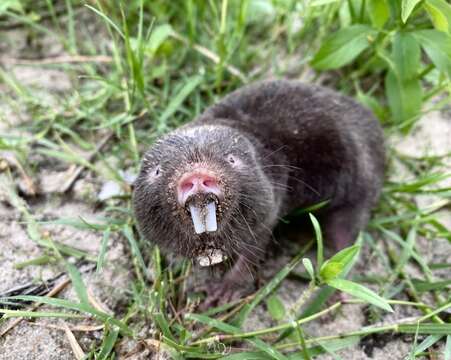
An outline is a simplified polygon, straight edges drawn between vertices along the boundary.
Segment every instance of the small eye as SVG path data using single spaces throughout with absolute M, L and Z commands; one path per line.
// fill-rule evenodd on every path
M 158 178 L 161 174 L 162 172 L 160 167 L 159 165 L 149 171 L 149 178 L 152 179 Z
M 243 164 L 242 160 L 238 157 L 232 154 L 230 154 L 226 156 L 226 161 L 234 168 L 238 169 L 242 168 L 244 164 Z

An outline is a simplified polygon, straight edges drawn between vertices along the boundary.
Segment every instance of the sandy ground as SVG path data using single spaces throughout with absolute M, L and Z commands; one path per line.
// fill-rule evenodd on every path
M 19 271 L 14 265 L 41 256 L 43 251 L 28 237 L 20 214 L 6 203 L 0 190 L 0 293 L 20 284 L 47 279 L 64 270 L 58 266 L 28 266 Z M 23 321 L 0 339 L 0 360 L 24 359 L 28 360 L 73 359 L 73 354 L 64 330 L 47 327 L 50 323 L 61 325 L 62 321 L 48 320 L 38 320 L 34 322 Z M 89 221 L 103 215 L 89 199 L 100 190 L 101 181 L 85 177 L 78 181 L 71 196 L 62 197 L 52 194 L 53 189 L 50 183 L 66 170 L 55 167 L 52 173 L 40 174 L 41 184 L 48 194 L 40 197 L 30 205 L 30 211 L 40 220 L 48 220 L 62 217 L 75 218 L 80 216 Z M 99 274 L 84 274 L 83 278 L 96 299 L 109 311 L 117 311 L 127 299 L 130 280 L 130 261 L 128 245 L 121 236 L 114 235 L 110 241 L 106 268 Z M 399 151 L 407 155 L 419 156 L 426 155 L 441 155 L 451 151 L 451 111 L 428 113 L 417 125 L 411 135 L 405 138 L 393 137 L 388 140 Z M 412 338 L 386 335 L 379 338 L 373 337 L 359 345 L 339 353 L 346 359 L 403 359 L 411 349 Z M 306 329 L 311 336 L 328 335 L 358 329 L 368 321 L 364 306 L 346 305 L 337 314 L 311 324 Z M 55 101 L 46 91 L 57 92 L 68 90 L 71 86 L 71 80 L 62 71 L 22 66 L 9 69 L 22 81 L 46 90 L 45 101 Z M 42 225 L 54 239 L 87 251 L 97 255 L 103 234 L 62 225 Z M 437 262 L 451 262 L 451 245 L 446 240 L 429 241 L 421 238 L 418 244 L 425 259 Z M 0 132 L 14 132 L 18 124 L 28 119 L 28 115 L 10 107 L 5 103 L 0 103 Z M 305 284 L 292 280 L 286 280 L 278 293 L 287 308 L 296 300 L 305 288 Z M 365 249 L 361 260 L 353 273 L 376 274 L 383 269 L 383 265 L 368 257 L 369 250 Z M 269 317 L 263 306 L 255 311 L 245 328 L 253 329 L 275 324 Z M 87 333 L 75 332 L 76 336 L 85 351 L 89 351 L 91 344 L 101 338 L 101 331 Z M 407 317 L 418 315 L 409 308 L 395 307 L 395 314 L 382 316 L 381 322 L 388 323 Z M 397 180 L 413 179 L 400 167 L 392 177 Z M 268 268 L 277 268 L 289 258 L 283 256 L 268 263 Z M 440 215 L 441 220 L 451 228 L 451 213 L 443 210 Z M 60 296 L 75 299 L 73 289 L 69 285 Z M 435 200 L 430 197 L 418 197 L 418 204 L 425 206 Z M 120 347 L 125 352 L 136 344 L 130 343 Z M 335 358 L 327 355 L 317 358 L 323 360 Z M 150 354 L 142 353 L 140 358 L 149 358 Z M 0 333 L 6 328 L 0 324 Z

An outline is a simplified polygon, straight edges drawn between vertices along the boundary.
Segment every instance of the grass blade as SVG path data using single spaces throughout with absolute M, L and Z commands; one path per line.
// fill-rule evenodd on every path
M 252 339 L 247 339 L 246 341 L 250 343 L 257 348 L 270 356 L 271 358 L 279 360 L 288 360 L 288 358 L 280 352 L 273 347 L 269 346 L 268 344 L 261 340 L 256 338 Z
M 316 242 L 317 240 L 317 268 L 319 269 L 322 267 L 324 259 L 323 239 L 321 230 L 319 222 L 313 214 L 309 213 L 309 216 L 311 221 L 314 228 L 315 236 Z
M 371 290 L 359 284 L 350 281 L 345 279 L 340 279 L 336 278 L 328 281 L 327 284 L 332 287 L 340 290 L 353 296 L 366 301 L 389 312 L 393 312 L 393 310 L 386 300 L 375 293 Z
M 172 99 L 169 103 L 165 110 L 160 117 L 158 121 L 160 130 L 161 131 L 165 128 L 166 122 L 178 109 L 183 102 L 191 93 L 203 80 L 203 76 L 193 76 L 195 77 L 188 78 L 185 84 L 178 93 L 174 95 Z
M 18 310 L 0 309 L 0 313 L 1 313 L 5 314 L 4 318 L 18 317 L 39 318 L 45 317 L 54 318 L 84 318 L 84 316 L 83 315 L 67 313 L 51 312 L 42 312 L 26 311 Z
M 444 351 L 444 360 L 451 360 L 451 335 L 448 335 L 446 339 L 446 343 Z
M 451 324 L 421 323 L 419 324 L 402 324 L 398 326 L 399 332 L 409 334 L 415 334 L 418 330 L 418 334 L 439 335 L 447 335 L 451 334 Z
M 110 236 L 110 230 L 108 227 L 103 233 L 103 237 L 102 239 L 101 246 L 97 260 L 96 273 L 100 273 L 103 267 L 104 262 L 107 251 L 108 243 Z
M 107 334 L 102 344 L 101 350 L 97 358 L 95 359 L 102 360 L 107 360 L 109 355 L 113 349 L 116 342 L 119 334 L 119 330 L 115 329 L 110 329 Z
M 17 300 L 30 301 L 49 305 L 77 311 L 84 313 L 88 313 L 96 317 L 100 320 L 105 323 L 110 323 L 120 328 L 121 332 L 129 336 L 133 334 L 132 332 L 125 323 L 114 318 L 110 315 L 95 309 L 92 306 L 79 303 L 75 303 L 68 300 L 63 299 L 26 295 L 21 295 L 19 296 L 14 296 L 4 299 L 7 300 Z
M 73 265 L 67 262 L 66 266 L 70 278 L 74 287 L 76 293 L 79 299 L 81 304 L 88 305 L 89 301 L 88 297 L 87 290 L 84 284 L 80 273 L 77 268 Z

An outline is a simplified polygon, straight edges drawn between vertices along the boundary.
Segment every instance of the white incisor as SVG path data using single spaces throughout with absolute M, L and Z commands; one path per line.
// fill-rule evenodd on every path
M 196 234 L 201 234 L 205 232 L 213 232 L 217 230 L 216 205 L 213 201 L 208 203 L 205 207 L 196 206 L 193 204 L 189 205 L 190 212 Z

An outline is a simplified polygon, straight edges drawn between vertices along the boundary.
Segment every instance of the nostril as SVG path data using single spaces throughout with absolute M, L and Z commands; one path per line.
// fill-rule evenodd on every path
M 192 189 L 194 185 L 193 182 L 187 181 L 188 182 L 184 182 L 181 186 L 181 190 L 184 192 L 187 192 Z
M 184 206 L 188 198 L 195 195 L 200 194 L 211 194 L 216 195 L 219 199 L 222 195 L 222 192 L 220 184 L 220 179 L 214 175 L 210 174 L 206 171 L 201 171 L 197 171 L 189 172 L 182 175 L 180 180 L 177 185 L 177 198 L 179 203 Z
M 211 179 L 205 179 L 202 184 L 206 187 L 208 188 L 212 188 L 217 187 L 217 184 L 215 180 Z

